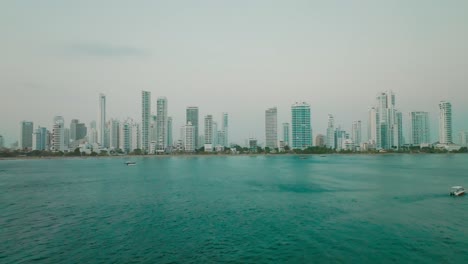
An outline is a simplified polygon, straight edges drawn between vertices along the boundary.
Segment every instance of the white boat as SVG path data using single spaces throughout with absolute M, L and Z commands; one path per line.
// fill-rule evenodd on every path
M 132 162 L 128 161 L 124 163 L 128 166 L 135 166 L 136 164 L 136 162 Z
M 450 195 L 453 196 L 461 196 L 465 194 L 465 189 L 461 186 L 454 186 L 451 188 Z

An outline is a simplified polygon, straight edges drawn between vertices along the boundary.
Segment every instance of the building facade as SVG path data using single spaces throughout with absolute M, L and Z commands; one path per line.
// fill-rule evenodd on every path
M 324 147 L 328 145 L 326 145 L 327 139 L 327 137 L 325 135 L 319 134 L 318 134 L 315 139 L 315 146 L 320 147 Z
M 141 124 L 142 138 L 142 151 L 145 153 L 149 152 L 151 139 L 150 138 L 150 134 L 151 112 L 151 93 L 148 91 L 142 91 L 141 108 L 142 106 L 142 120 Z
M 213 148 L 213 143 L 214 145 L 213 138 L 213 116 L 211 115 L 206 115 L 204 121 L 204 141 L 205 151 L 211 151 Z
M 328 119 L 327 134 L 327 138 L 326 143 L 327 147 L 331 149 L 335 149 L 336 148 L 335 143 L 335 124 L 334 117 L 332 114 L 328 114 Z
M 38 150 L 42 151 L 44 150 L 48 150 L 48 141 L 47 143 L 48 137 L 48 132 L 46 128 L 44 127 L 39 127 L 34 131 L 33 136 L 33 143 L 32 150 Z
M 283 123 L 282 126 L 283 138 L 283 142 L 285 146 L 290 146 L 290 127 L 289 123 Z
M 265 112 L 265 147 L 267 147 L 273 150 L 278 147 L 277 146 L 278 141 L 277 130 L 277 108 L 275 107 L 271 107 L 273 108 L 268 108 Z
M 227 147 L 229 147 L 229 136 L 228 138 L 229 132 L 229 131 L 228 113 L 224 111 L 223 115 L 222 130 L 224 137 L 223 143 L 220 145 Z
M 362 142 L 362 123 L 359 119 L 358 121 L 354 121 L 352 125 L 351 135 L 351 139 L 355 146 L 360 146 L 360 145 Z
M 411 112 L 409 118 L 410 116 L 410 143 L 414 145 L 429 144 L 430 144 L 430 131 L 429 116 L 428 112 L 424 112 L 419 111 L 415 112 Z
M 292 149 L 304 149 L 312 146 L 312 137 L 311 122 L 310 109 L 310 105 L 304 102 L 300 103 L 296 103 L 292 106 L 291 110 L 292 114 Z
M 29 121 L 23 121 L 21 122 L 20 123 L 20 132 L 18 146 L 21 149 L 32 149 L 33 144 L 33 132 L 34 126 L 33 122 Z
M 204 143 L 200 143 L 199 140 L 199 111 L 198 107 L 192 106 L 186 108 L 186 120 L 185 124 L 191 123 L 193 127 L 195 135 L 195 144 L 196 148 L 200 148 Z
M 369 120 L 369 131 L 370 141 L 375 142 L 376 147 L 379 149 L 397 149 L 403 145 L 402 116 L 401 112 L 395 109 L 395 104 L 396 100 L 395 95 L 392 91 L 381 92 L 377 97 L 377 107 L 372 108 L 369 112 L 370 117 Z
M 168 129 L 167 124 L 168 126 L 168 102 L 166 97 L 159 97 L 157 100 L 157 138 L 158 136 L 157 143 L 157 150 L 155 150 L 159 153 L 165 152 L 167 147 L 167 142 L 168 138 L 167 137 Z
M 106 118 L 106 97 L 103 93 L 99 94 L 99 110 L 97 126 L 98 144 L 104 146 L 105 142 L 105 138 Z
M 452 117 L 452 111 L 451 102 L 441 101 L 439 104 L 439 143 L 442 144 L 452 144 L 453 142 Z

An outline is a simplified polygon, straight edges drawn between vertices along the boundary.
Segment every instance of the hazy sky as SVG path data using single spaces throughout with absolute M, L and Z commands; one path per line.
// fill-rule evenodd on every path
M 174 117 L 174 137 L 179 138 L 179 127 L 184 123 L 186 105 L 200 106 L 200 118 L 211 113 L 219 123 L 222 111 L 230 114 L 230 140 L 243 143 L 251 135 L 263 142 L 265 108 L 278 106 L 278 123 L 290 122 L 290 107 L 296 100 L 311 103 L 313 134 L 325 133 L 328 112 L 335 115 L 337 124 L 349 131 L 353 120 L 364 120 L 363 132 L 367 137 L 368 108 L 374 105 L 377 92 L 392 89 L 397 95 L 397 107 L 403 112 L 406 123 L 409 111 L 418 110 L 431 112 L 432 137 L 437 138 L 438 102 L 445 99 L 452 102 L 455 132 L 468 129 L 468 1 L 393 0 L 345 1 L 262 1 L 246 0 L 224 1 L 220 0 L 204 1 L 69 1 L 0 1 L 0 133 L 10 143 L 18 139 L 20 120 L 31 120 L 37 125 L 51 127 L 53 115 L 63 115 L 68 126 L 72 117 L 88 123 L 97 118 L 99 92 L 107 95 L 107 116 L 121 119 L 131 117 L 141 120 L 141 90 L 152 91 L 153 111 L 157 96 L 167 96 L 169 103 L 169 115 Z

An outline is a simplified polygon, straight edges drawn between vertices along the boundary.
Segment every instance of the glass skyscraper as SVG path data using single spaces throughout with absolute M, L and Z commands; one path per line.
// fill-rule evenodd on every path
M 300 103 L 296 103 L 292 106 L 291 110 L 292 116 L 292 149 L 304 149 L 312 146 L 312 137 L 311 124 L 310 105 L 304 102 Z

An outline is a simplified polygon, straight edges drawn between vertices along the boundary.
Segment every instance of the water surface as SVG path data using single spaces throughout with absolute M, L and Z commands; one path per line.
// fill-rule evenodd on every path
M 448 197 L 449 187 L 453 185 L 468 185 L 468 155 L 348 155 L 308 156 L 305 160 L 295 156 L 190 157 L 132 158 L 138 166 L 124 166 L 124 158 L 32 160 L 0 160 L 0 263 L 26 263 L 34 261 L 41 263 L 219 263 L 313 263 L 328 262 L 349 263 L 446 263 L 465 262 L 468 257 L 468 199 Z

